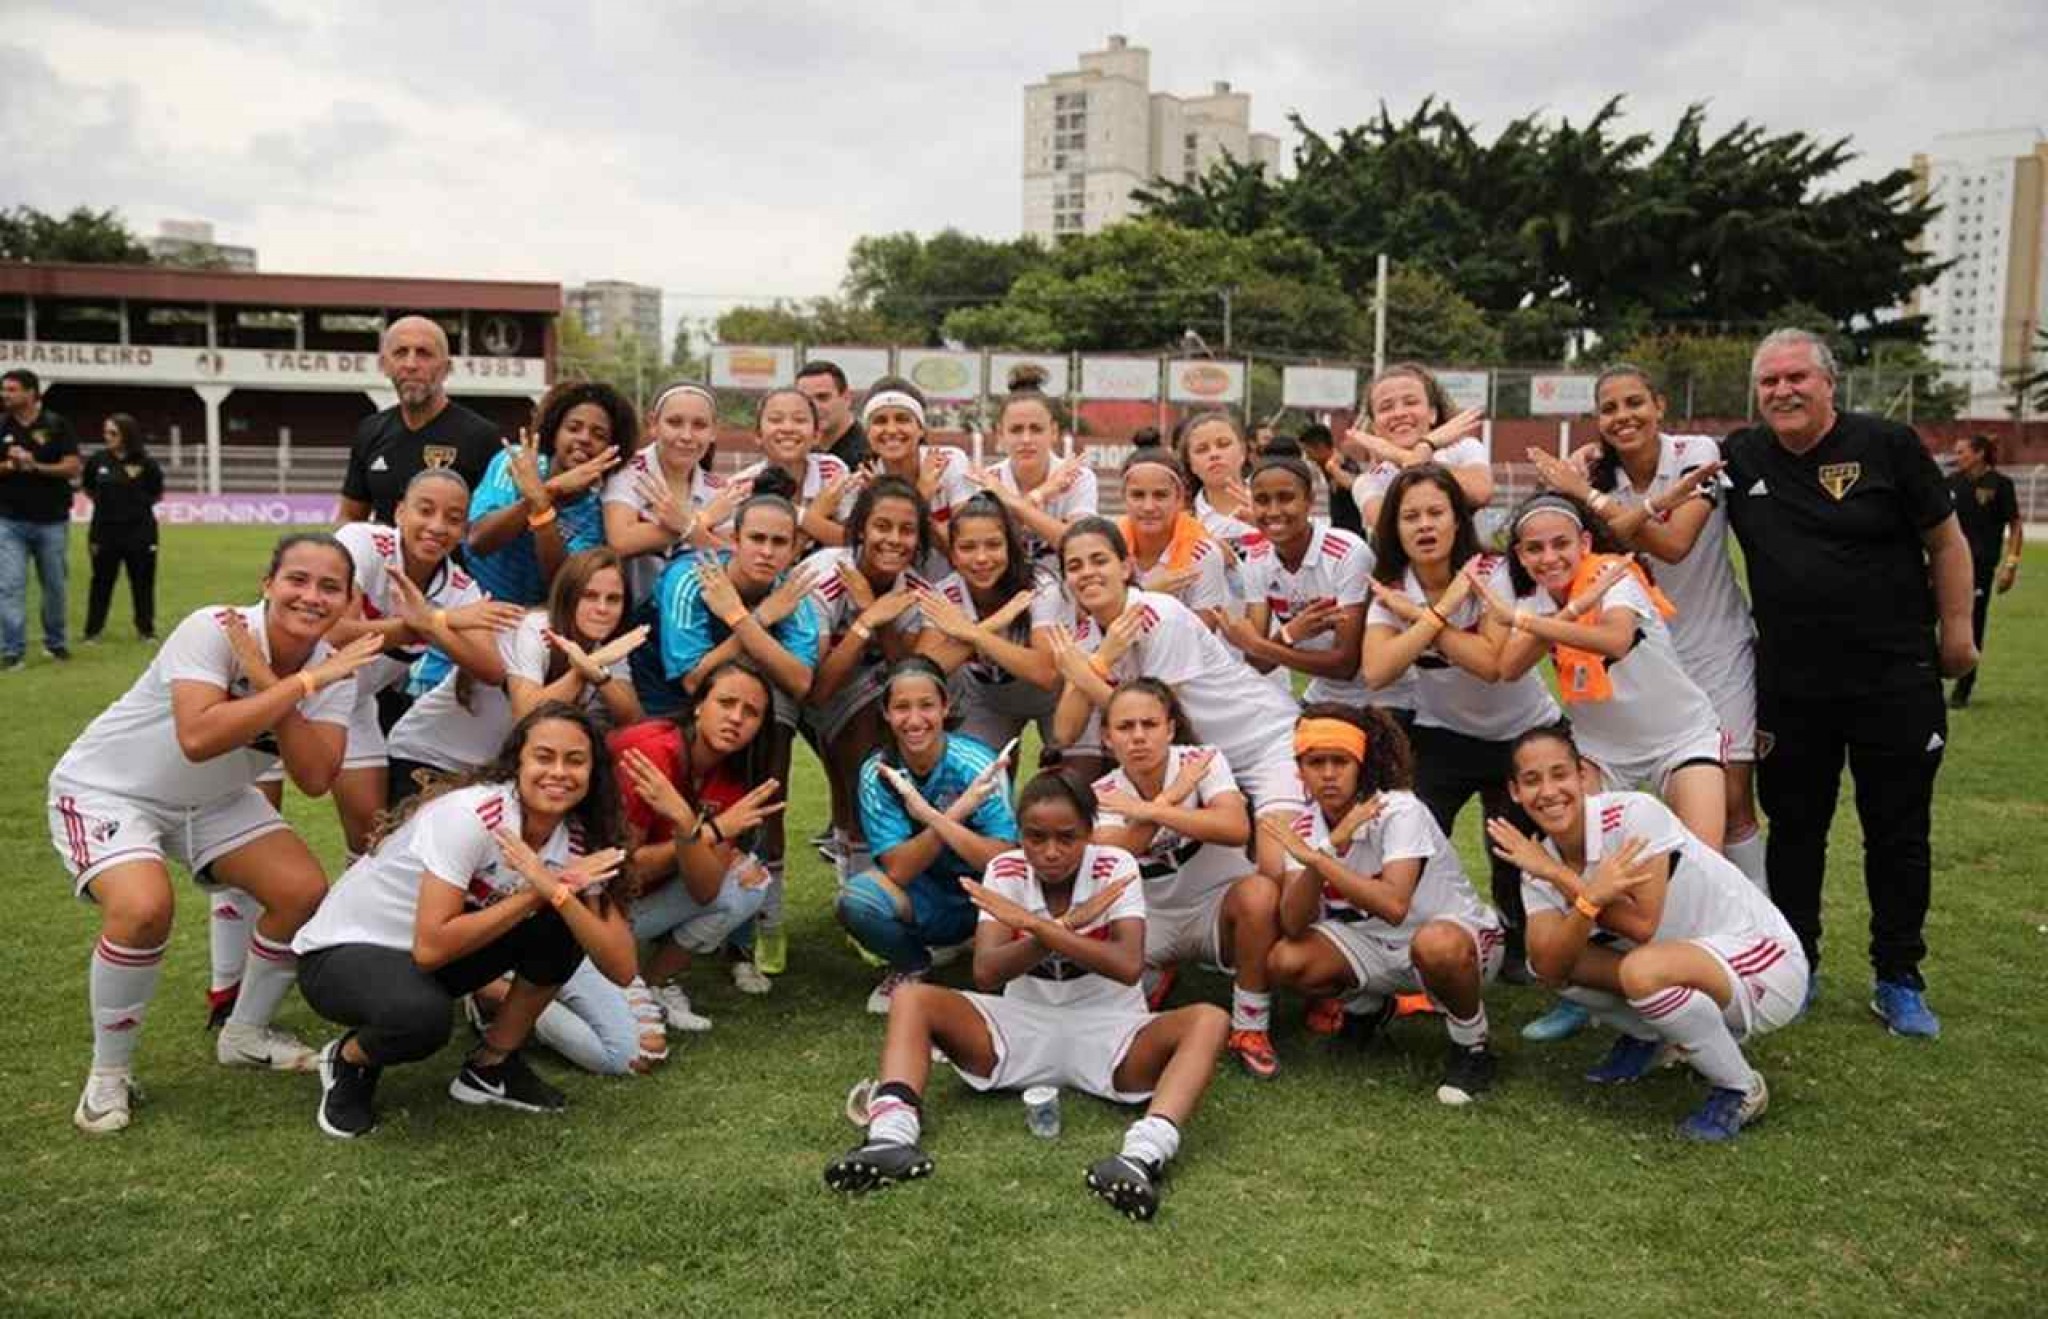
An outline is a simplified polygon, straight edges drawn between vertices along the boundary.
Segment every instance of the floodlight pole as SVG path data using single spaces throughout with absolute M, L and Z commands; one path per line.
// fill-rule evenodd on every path
M 1374 351 L 1373 360 L 1375 378 L 1384 369 L 1389 261 L 1386 253 L 1380 253 L 1376 261 L 1376 286 L 1374 306 Z

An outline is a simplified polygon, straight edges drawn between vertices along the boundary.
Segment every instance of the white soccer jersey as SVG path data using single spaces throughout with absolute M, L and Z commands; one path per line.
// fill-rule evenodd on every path
M 1233 515 L 1224 513 L 1214 507 L 1203 491 L 1196 491 L 1193 513 L 1210 534 L 1229 548 L 1236 563 L 1241 564 L 1250 554 L 1254 548 L 1265 543 L 1266 537 L 1256 526 Z
M 471 680 L 467 707 L 458 695 L 459 669 L 452 669 L 440 682 L 417 700 L 390 731 L 387 755 L 451 771 L 463 771 L 489 763 L 498 755 L 515 722 L 506 689 Z M 514 676 L 544 686 L 552 649 L 544 638 L 549 618 L 543 609 L 529 612 L 516 627 L 496 634 L 508 681 Z M 585 685 L 582 704 L 594 713 L 604 711 L 602 693 Z M 630 656 L 609 667 L 615 681 L 630 681 Z
M 1244 848 L 1200 842 L 1162 826 L 1156 828 L 1145 853 L 1137 858 L 1146 891 L 1146 907 L 1155 914 L 1199 909 L 1207 900 L 1253 870 Z M 1224 755 L 1217 751 L 1192 794 L 1181 804 L 1189 810 L 1207 805 L 1227 794 L 1243 795 Z M 1113 790 L 1135 796 L 1142 795 L 1120 767 L 1097 779 L 1092 786 L 1097 795 Z M 1164 783 L 1170 785 L 1177 780 L 1189 756 L 1209 748 L 1176 744 L 1169 748 Z M 1097 828 L 1123 828 L 1128 822 L 1122 814 L 1104 807 L 1098 812 Z
M 364 618 L 373 621 L 397 616 L 397 590 L 386 570 L 404 572 L 400 535 L 396 528 L 359 521 L 339 528 L 335 534 L 351 554 Z M 373 701 L 376 694 L 403 681 L 413 663 L 427 652 L 424 646 L 399 648 L 388 645 L 381 656 L 356 672 L 358 701 Z M 422 593 L 432 609 L 455 609 L 486 598 L 486 594 L 470 575 L 451 560 L 443 560 Z
M 1013 628 L 1012 637 L 1019 645 L 1030 645 L 1030 632 L 1041 627 L 1050 627 L 1062 620 L 1063 594 L 1055 578 L 1041 571 L 1035 574 L 1034 593 L 1020 629 Z M 962 665 L 962 671 L 978 685 L 989 687 L 1008 685 L 1020 681 L 1007 670 L 987 659 L 978 651 Z M 981 613 L 974 601 L 972 590 L 964 578 L 954 572 L 938 582 L 934 588 L 971 620 L 981 622 Z
M 363 944 L 409 951 L 413 946 L 419 896 L 427 876 L 463 891 L 465 910 L 480 910 L 524 889 L 528 884 L 503 859 L 493 833 L 499 829 L 518 834 L 523 816 L 515 784 L 494 782 L 457 789 L 419 806 L 398 830 L 348 868 L 292 942 L 295 953 L 304 954 L 338 946 Z M 544 864 L 559 870 L 584 853 L 581 826 L 572 818 L 560 822 L 537 852 Z
M 1309 542 L 1298 567 L 1289 569 L 1274 544 L 1265 538 L 1250 547 L 1239 573 L 1246 602 L 1253 604 L 1263 603 L 1269 611 L 1273 633 L 1308 607 L 1324 602 L 1343 607 L 1361 606 L 1370 598 L 1367 583 L 1375 558 L 1363 540 L 1318 518 L 1311 518 Z M 1375 699 L 1361 679 L 1338 680 L 1317 676 L 1308 681 L 1303 697 L 1306 702 L 1334 701 L 1359 707 Z M 1297 649 L 1320 652 L 1331 650 L 1337 642 L 1333 632 L 1325 632 L 1300 644 Z
M 1779 909 L 1731 862 L 1689 831 L 1666 805 L 1651 795 L 1634 792 L 1588 794 L 1584 800 L 1585 866 L 1582 874 L 1588 882 L 1603 857 L 1632 837 L 1644 840 L 1646 858 L 1675 853 L 1664 903 L 1654 940 L 1760 935 L 1776 938 L 1788 948 L 1800 947 L 1794 933 Z M 1523 874 L 1521 888 L 1526 911 L 1566 913 L 1571 906 L 1556 888 Z M 1560 855 L 1556 844 L 1546 838 L 1543 845 L 1554 858 Z
M 1708 699 L 1688 675 L 1677 654 L 1668 628 L 1641 583 L 1629 572 L 1606 590 L 1595 609 L 1580 618 L 1585 623 L 1595 614 L 1622 607 L 1635 615 L 1638 641 L 1622 659 L 1605 661 L 1613 692 L 1607 699 L 1568 700 L 1565 705 L 1581 750 L 1604 767 L 1655 762 L 1704 730 L 1718 730 L 1719 721 Z M 1541 615 L 1555 614 L 1559 607 L 1547 589 L 1539 587 L 1518 603 Z
M 1691 550 L 1676 564 L 1655 563 L 1655 581 L 1679 610 L 1669 626 L 1679 656 L 1691 673 L 1722 662 L 1732 653 L 1740 651 L 1755 636 L 1752 618 L 1727 550 L 1728 522 L 1721 491 L 1725 478 L 1718 477 L 1703 484 L 1699 495 L 1709 503 L 1709 514 Z M 1626 506 L 1644 502 L 1667 491 L 1689 473 L 1720 458 L 1719 446 L 1712 437 L 1693 435 L 1661 435 L 1658 466 L 1647 488 L 1639 491 L 1623 476 L 1612 496 Z
M 1381 793 L 1382 807 L 1378 815 L 1358 831 L 1346 852 L 1337 859 L 1356 874 L 1369 877 L 1380 875 L 1392 862 L 1416 858 L 1424 863 L 1404 921 L 1395 927 L 1349 902 L 1333 884 L 1323 883 L 1321 919 L 1358 926 L 1380 938 L 1409 941 L 1417 929 L 1432 919 L 1456 917 L 1478 926 L 1494 920 L 1465 875 L 1456 851 L 1424 804 L 1411 791 L 1395 790 Z M 1295 817 L 1294 832 L 1320 852 L 1335 856 L 1327 822 L 1320 807 L 1312 803 Z
M 1219 610 L 1228 608 L 1235 596 L 1230 583 L 1228 557 L 1221 543 L 1214 539 L 1205 538 L 1195 543 L 1188 566 L 1195 570 L 1196 576 L 1173 597 L 1195 611 Z M 1164 553 L 1152 567 L 1139 569 L 1139 580 L 1150 578 L 1156 572 L 1170 572 Z
M 1097 514 L 1099 507 L 1099 482 L 1094 468 L 1083 465 L 1066 490 L 1048 500 L 1043 507 L 1045 514 L 1069 523 L 1081 517 Z M 1030 528 L 1019 523 L 1019 529 L 1029 554 L 1035 562 L 1048 567 L 1056 566 L 1057 546 L 1043 543 Z M 990 470 L 1002 485 L 1021 494 L 1029 494 L 1018 482 L 1011 459 L 1004 458 Z
M 848 469 L 843 461 L 828 451 L 815 451 L 806 455 L 804 475 L 798 485 L 797 502 L 808 506 L 827 485 L 845 475 Z M 753 463 L 737 473 L 733 479 L 739 481 L 752 481 L 767 469 L 768 463 L 764 460 Z M 851 509 L 852 497 L 842 497 L 840 507 L 831 514 L 837 520 L 842 518 Z
M 640 478 L 648 476 L 673 489 L 659 458 L 659 445 L 652 442 L 639 450 L 604 481 L 600 495 L 603 503 L 630 506 L 644 521 L 651 521 L 648 501 L 639 491 Z M 664 550 L 657 550 L 625 560 L 625 570 L 629 602 L 636 607 L 651 596 L 666 565 L 673 559 L 695 552 L 689 541 L 680 541 Z M 700 465 L 692 474 L 689 502 L 692 508 L 703 509 L 728 482 Z
M 268 659 L 269 653 L 264 604 L 246 607 L 212 606 L 190 613 L 165 640 L 142 675 L 73 742 L 53 770 L 54 779 L 120 796 L 173 807 L 200 807 L 254 784 L 269 758 L 277 755 L 276 737 L 266 731 L 247 748 L 235 748 L 200 763 L 189 760 L 180 748 L 174 721 L 172 695 L 175 682 L 196 682 L 222 689 L 235 699 L 250 696 L 253 690 L 233 651 L 220 621 L 227 613 L 239 614 Z M 347 727 L 357 698 L 353 675 L 297 702 L 298 713 L 308 720 Z M 323 640 L 316 644 L 304 667 L 317 666 L 333 652 Z
M 1056 954 L 1050 954 L 1030 970 L 1010 980 L 1003 988 L 1003 998 L 1056 1007 L 1147 1012 L 1143 991 L 1135 984 L 1124 984 L 1084 968 Z M 1100 890 L 1129 876 L 1132 880 L 1102 917 L 1077 933 L 1086 938 L 1108 941 L 1115 921 L 1146 918 L 1146 906 L 1136 860 L 1123 849 L 1087 844 L 1073 883 L 1071 905 L 1083 905 Z M 1012 849 L 990 860 L 981 882 L 992 891 L 1039 916 L 1052 916 L 1038 880 L 1022 849 Z M 981 924 L 995 921 L 985 911 L 978 916 Z
M 1488 741 L 1508 741 L 1530 728 L 1556 722 L 1560 710 L 1534 669 L 1512 682 L 1489 682 L 1448 661 L 1433 644 L 1421 653 L 1409 670 L 1416 722 Z M 1513 595 L 1505 557 L 1484 554 L 1479 560 L 1487 586 L 1503 598 Z M 1451 627 L 1477 633 L 1485 610 L 1477 598 L 1469 595 L 1446 616 Z M 1367 627 L 1384 626 L 1401 633 L 1410 626 L 1375 598 L 1367 613 Z M 1405 575 L 1400 589 L 1416 604 L 1427 605 L 1427 594 L 1411 567 Z
M 857 573 L 858 554 L 851 546 L 823 548 L 805 560 L 803 569 L 812 583 L 809 599 L 816 618 L 820 640 L 819 659 L 831 653 L 850 631 L 861 610 L 837 572 L 842 565 Z M 922 616 L 914 604 L 888 626 L 902 633 L 912 634 L 922 629 Z M 914 590 L 930 584 L 915 571 L 907 570 L 887 588 L 876 592 L 877 598 L 899 585 Z M 876 639 L 869 643 L 863 664 L 882 664 L 878 630 Z
M 1377 460 L 1352 482 L 1353 500 L 1363 512 L 1371 502 L 1381 500 L 1403 468 L 1387 460 Z M 1432 462 L 1450 469 L 1474 466 L 1490 466 L 1490 457 L 1485 441 L 1478 436 L 1468 436 L 1434 451 Z

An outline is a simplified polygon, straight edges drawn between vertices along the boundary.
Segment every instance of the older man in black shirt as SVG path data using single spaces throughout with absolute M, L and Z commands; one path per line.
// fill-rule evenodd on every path
M 341 493 L 340 518 L 343 523 L 365 519 L 391 525 L 405 488 L 418 472 L 428 467 L 452 467 L 475 489 L 502 443 L 497 426 L 488 419 L 448 399 L 444 387 L 453 362 L 446 334 L 438 324 L 422 316 L 405 316 L 393 322 L 384 333 L 379 353 L 380 365 L 398 396 L 398 403 L 365 419 L 356 430 Z
M 1767 864 L 1773 896 L 1818 968 L 1825 853 L 1845 757 L 1853 778 L 1870 908 L 1870 955 L 1876 979 L 1872 1007 L 1895 1034 L 1930 1037 L 1940 1032 L 1919 969 L 1931 883 L 1931 803 L 1948 730 L 1939 677 L 1967 672 L 1977 659 L 1970 626 L 1970 559 L 1945 484 L 1919 437 L 1907 426 L 1834 408 L 1836 365 L 1824 341 L 1801 330 L 1779 330 L 1763 339 L 1752 362 L 1760 423 L 1725 440 L 1730 523 L 1742 544 L 1756 623 L 1761 802 L 1770 818 Z

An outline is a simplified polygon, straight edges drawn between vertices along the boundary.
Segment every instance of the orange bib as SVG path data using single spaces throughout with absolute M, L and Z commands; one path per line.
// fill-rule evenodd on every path
M 1607 660 L 1598 653 L 1562 644 L 1553 644 L 1552 657 L 1558 674 L 1560 698 L 1566 703 L 1609 700 L 1613 694 L 1612 680 L 1607 671 Z M 1568 586 L 1567 603 L 1577 598 L 1617 556 L 1589 554 L 1578 565 Z M 1639 563 L 1630 556 L 1627 570 L 1640 584 L 1661 618 L 1668 620 L 1676 615 L 1677 609 L 1655 585 Z

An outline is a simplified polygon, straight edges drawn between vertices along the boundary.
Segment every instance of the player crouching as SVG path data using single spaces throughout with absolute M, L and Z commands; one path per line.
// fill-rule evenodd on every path
M 1712 1087 L 1705 1103 L 1680 1125 L 1680 1135 L 1700 1141 L 1727 1142 L 1764 1113 L 1769 1098 L 1764 1079 L 1744 1058 L 1739 1041 L 1779 1028 L 1797 1018 L 1810 975 L 1801 947 L 1784 917 L 1739 869 L 1685 828 L 1667 806 L 1644 793 L 1589 793 L 1592 770 L 1562 727 L 1527 732 L 1514 744 L 1510 792 L 1546 836 L 1540 845 L 1498 818 L 1487 822 L 1496 853 L 1522 868 L 1531 968 L 1624 1033 L 1591 1081 L 1627 1081 L 1645 1074 L 1666 1047 L 1691 1065 Z
M 1133 1220 L 1149 1220 L 1157 1211 L 1161 1176 L 1210 1080 L 1228 1032 L 1228 1017 L 1214 1005 L 1192 1005 L 1162 1014 L 1149 1013 L 1138 985 L 1144 953 L 1144 908 L 1137 864 L 1127 851 L 1089 843 L 1097 812 L 1091 791 L 1044 772 L 1025 787 L 1017 800 L 1022 849 L 1004 852 L 988 864 L 981 884 L 963 881 L 979 913 L 974 942 L 974 975 L 981 992 L 966 993 L 927 984 L 907 985 L 892 996 L 878 1084 L 868 1104 L 866 1140 L 825 1169 L 825 1182 L 838 1191 L 859 1192 L 931 1174 L 933 1161 L 919 1146 L 922 1100 L 935 1043 L 967 1084 L 978 1090 L 1018 1090 L 1037 1085 L 1065 1085 L 1117 1103 L 1148 1103 L 1146 1114 L 1128 1128 L 1120 1153 L 1096 1162 L 1085 1174 L 1090 1189 Z

